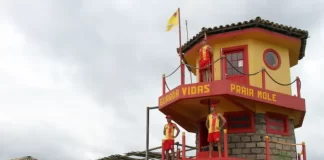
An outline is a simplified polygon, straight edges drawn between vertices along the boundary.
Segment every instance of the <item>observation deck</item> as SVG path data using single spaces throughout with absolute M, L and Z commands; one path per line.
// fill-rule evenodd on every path
M 166 80 L 166 76 L 163 75 L 162 80 L 163 85 L 162 94 L 159 98 L 159 110 L 165 114 L 172 115 L 175 122 L 176 122 L 189 132 L 195 132 L 197 128 L 197 123 L 205 118 L 209 111 L 208 104 L 208 100 L 220 100 L 219 108 L 219 112 L 249 111 L 250 112 L 261 112 L 265 110 L 275 110 L 279 108 L 295 119 L 294 126 L 297 128 L 302 126 L 303 121 L 306 110 L 305 105 L 305 100 L 301 96 L 300 92 L 301 84 L 299 77 L 291 83 L 296 83 L 297 95 L 292 95 L 281 93 L 266 89 L 266 76 L 269 76 L 271 80 L 275 80 L 264 68 L 258 73 L 262 75 L 260 80 L 262 83 L 262 87 L 256 87 L 228 79 L 215 80 L 208 82 L 201 82 L 189 84 L 183 84 L 169 90 Z M 287 85 L 279 83 L 278 85 Z M 219 58 L 225 60 L 227 58 Z M 253 75 L 259 74 L 255 72 Z

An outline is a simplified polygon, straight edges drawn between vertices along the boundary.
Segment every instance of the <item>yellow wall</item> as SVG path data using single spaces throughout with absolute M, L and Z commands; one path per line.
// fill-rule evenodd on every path
M 214 51 L 213 56 L 216 61 L 220 56 L 220 49 L 242 45 L 248 45 L 248 53 L 249 73 L 254 73 L 260 70 L 263 66 L 275 80 L 283 84 L 291 82 L 290 74 L 289 49 L 276 45 L 252 39 L 242 39 L 240 40 L 234 40 L 215 44 L 215 43 L 210 44 Z M 280 56 L 281 60 L 281 66 L 276 70 L 272 70 L 267 68 L 263 60 L 263 52 L 269 48 L 276 50 Z M 274 91 L 291 95 L 291 86 L 283 86 L 279 85 L 274 82 L 266 75 L 266 89 Z M 257 87 L 262 87 L 262 73 L 249 77 L 250 85 Z M 218 62 L 214 64 L 214 80 L 221 80 L 221 64 L 219 60 Z M 199 81 L 199 70 L 196 68 L 197 82 Z M 199 67 L 199 56 L 197 56 L 196 63 L 196 67 Z
M 255 40 L 250 40 L 250 42 L 248 47 L 249 53 L 248 59 L 249 57 L 249 71 L 250 73 L 254 73 L 264 67 L 273 78 L 277 81 L 284 84 L 289 83 L 290 83 L 290 73 L 289 54 L 289 50 L 286 48 L 280 47 L 280 46 L 267 43 Z M 263 60 L 263 53 L 267 48 L 275 49 L 273 50 L 277 51 L 281 59 L 281 63 L 280 67 L 276 70 L 274 70 L 268 69 Z M 269 76 L 266 75 L 266 89 L 274 91 L 291 95 L 291 86 L 282 86 L 272 81 Z M 250 76 L 250 85 L 257 87 L 262 87 L 262 82 L 261 80 L 262 74 L 255 76 Z

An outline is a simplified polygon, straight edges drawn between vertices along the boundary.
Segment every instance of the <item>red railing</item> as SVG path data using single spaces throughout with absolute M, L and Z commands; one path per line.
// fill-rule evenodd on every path
M 183 132 L 182 135 L 182 160 L 185 160 L 186 158 L 186 151 L 185 147 L 186 143 L 186 139 L 185 132 Z
M 297 75 L 296 79 L 296 83 L 297 95 L 300 99 L 301 97 L 301 82 L 299 77 Z M 262 89 L 266 89 L 266 72 L 264 68 L 263 67 L 261 71 L 262 77 L 261 79 L 262 83 Z M 166 77 L 164 73 L 162 76 L 162 94 L 163 96 L 166 92 L 166 88 L 167 84 L 166 81 Z M 225 78 L 226 76 L 224 70 L 221 75 L 221 80 L 227 79 Z M 226 62 L 225 58 L 223 58 L 221 62 L 223 64 L 227 63 Z
M 292 144 L 279 142 L 271 140 L 268 136 L 265 136 L 266 150 L 266 160 L 270 160 L 270 145 L 269 147 L 270 143 L 269 145 L 270 142 L 284 145 L 295 146 L 301 145 L 302 146 L 302 150 L 301 153 L 298 153 L 298 158 L 297 156 L 298 160 L 308 160 L 306 158 L 306 149 L 305 142 L 302 142 L 302 144 Z M 301 154 L 303 158 L 301 159 Z
M 179 148 L 178 150 L 176 158 L 177 156 L 177 160 L 183 159 L 181 160 L 186 160 L 186 139 L 185 132 L 183 132 L 182 135 L 182 148 L 181 152 Z M 223 154 L 224 158 L 228 158 L 228 138 L 227 131 L 228 130 L 224 129 L 224 156 Z M 162 160 L 164 160 L 164 157 L 162 157 Z M 180 155 L 181 154 L 183 155 Z
M 185 149 L 186 149 L 185 151 L 189 151 L 196 150 L 196 147 L 185 145 L 187 144 L 182 144 L 178 142 L 175 142 L 177 143 L 173 143 L 175 144 L 173 145 L 177 147 L 173 147 L 177 149 L 175 153 L 174 151 L 175 157 L 178 160 L 182 159 L 181 155 L 181 151 L 179 147 L 180 146 L 182 146 L 182 151 L 184 147 Z M 162 148 L 162 150 L 161 159 L 164 160 L 165 158 L 165 151 L 163 147 L 163 144 L 164 140 L 162 140 L 162 146 L 160 147 L 156 147 L 156 149 L 161 148 Z M 185 142 L 185 139 L 184 140 L 183 138 L 185 138 L 185 136 L 184 134 L 186 133 L 183 133 L 182 139 Z M 172 155 L 173 154 L 169 155 L 172 156 Z M 187 149 L 186 148 L 190 148 L 188 149 Z

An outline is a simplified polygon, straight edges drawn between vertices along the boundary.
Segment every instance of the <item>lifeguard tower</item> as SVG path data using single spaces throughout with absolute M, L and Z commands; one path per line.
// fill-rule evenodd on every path
M 197 78 L 197 83 L 182 84 L 167 91 L 166 87 L 167 83 L 165 74 L 163 78 L 163 93 L 159 98 L 159 110 L 165 114 L 171 115 L 174 121 L 188 132 L 196 133 L 196 159 L 206 159 L 208 155 L 208 145 L 207 138 L 208 132 L 205 126 L 205 122 L 210 106 L 208 102 L 219 101 L 216 111 L 223 114 L 227 121 L 226 127 L 222 132 L 221 140 L 223 149 L 214 148 L 213 154 L 218 160 L 218 152 L 222 152 L 222 159 L 244 159 L 248 160 L 259 159 L 274 160 L 282 156 L 293 159 L 301 156 L 305 160 L 306 156 L 305 142 L 301 144 L 302 153 L 297 153 L 294 129 L 302 126 L 306 110 L 305 101 L 301 96 L 301 80 L 297 77 L 290 77 L 290 68 L 296 65 L 305 55 L 306 41 L 308 37 L 307 31 L 275 23 L 257 17 L 256 19 L 212 28 L 204 28 L 196 35 L 182 46 L 183 62 Z M 198 64 L 200 43 L 207 34 L 207 44 L 213 48 L 212 77 L 212 81 L 201 83 Z M 187 159 L 184 147 L 181 152 L 181 159 Z M 292 95 L 292 88 L 296 86 L 296 95 Z M 183 133 L 183 147 L 185 143 L 185 133 Z

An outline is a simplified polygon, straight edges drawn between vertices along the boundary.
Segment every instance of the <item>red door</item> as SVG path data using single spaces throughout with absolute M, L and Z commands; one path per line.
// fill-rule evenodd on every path
M 240 50 L 231 51 L 227 52 L 224 53 L 228 61 L 226 62 L 225 67 L 225 72 L 226 79 L 228 79 L 239 83 L 248 84 L 248 76 L 241 74 L 242 73 L 248 73 L 247 69 L 248 67 L 247 61 L 244 53 L 244 49 L 240 49 Z M 229 62 L 232 64 L 231 66 L 229 63 Z

